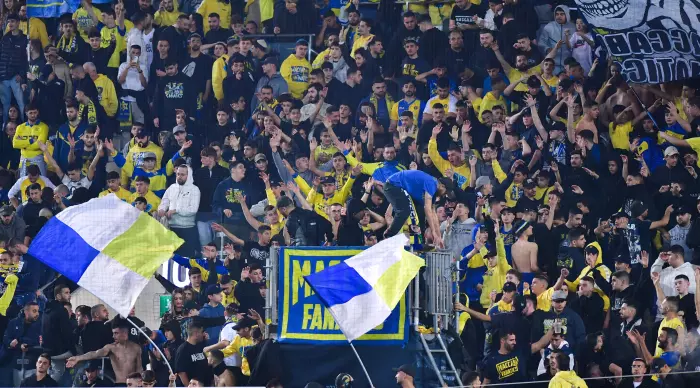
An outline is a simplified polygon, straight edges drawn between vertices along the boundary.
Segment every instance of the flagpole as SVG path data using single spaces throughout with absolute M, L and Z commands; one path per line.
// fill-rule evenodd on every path
M 127 317 L 124 318 L 144 336 L 153 346 L 158 352 L 167 366 L 170 372 L 170 374 L 174 374 L 172 368 L 167 359 L 161 350 L 143 330 L 131 320 Z
M 367 370 L 352 342 L 349 342 L 350 345 L 362 368 L 364 373 L 367 378 L 369 382 L 371 387 L 374 388 L 374 386 L 369 375 Z

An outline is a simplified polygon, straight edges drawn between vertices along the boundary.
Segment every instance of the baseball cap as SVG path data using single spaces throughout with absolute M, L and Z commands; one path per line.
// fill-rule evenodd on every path
M 625 264 L 631 264 L 631 258 L 626 254 L 621 254 L 623 253 L 619 254 L 615 257 L 614 261 L 617 262 Z
M 180 132 L 186 132 L 186 128 L 185 127 L 181 125 L 178 125 L 173 128 L 173 134 L 176 134 Z
M 254 161 L 257 162 L 261 160 L 267 160 L 266 156 L 262 153 L 255 154 Z
M 264 59 L 262 63 L 263 65 L 270 64 L 275 64 L 276 66 L 277 62 L 276 59 L 273 57 L 268 57 Z
M 476 179 L 475 186 L 477 191 L 482 187 L 486 185 L 491 183 L 491 181 L 489 177 L 487 176 L 480 176 L 480 177 Z
M 640 201 L 634 201 L 632 205 L 630 211 L 631 209 L 631 214 L 632 218 L 636 218 L 643 214 L 648 208 L 646 204 L 644 202 Z
M 207 296 L 221 293 L 221 288 L 218 284 L 216 285 L 209 285 L 206 289 L 206 294 Z
M 14 207 L 13 207 L 9 205 L 6 205 L 1 207 L 0 210 L 0 215 L 4 216 L 8 216 L 14 214 L 15 211 Z
M 322 70 L 328 69 L 333 70 L 334 68 L 333 64 L 329 62 L 323 62 L 322 66 L 321 67 Z
M 321 179 L 321 184 L 336 184 L 336 181 L 334 177 L 330 176 L 326 176 Z
M 415 373 L 415 368 L 410 364 L 403 364 L 398 368 L 394 368 L 393 371 L 396 372 L 402 372 L 412 377 L 415 377 L 416 371 Z
M 505 282 L 502 290 L 504 293 L 509 292 L 515 292 L 517 289 L 516 285 L 512 282 Z
M 144 160 L 149 159 L 157 159 L 156 154 L 153 152 L 145 152 L 143 158 Z
M 241 329 L 248 328 L 249 328 L 255 325 L 257 323 L 253 319 L 246 316 L 241 319 L 234 325 L 233 329 L 237 331 Z
M 95 371 L 100 369 L 101 368 L 102 360 L 91 360 L 86 368 L 87 371 Z
M 659 373 L 660 371 L 663 367 L 668 365 L 666 361 L 664 359 L 660 358 L 654 358 L 651 364 L 651 373 Z
M 185 303 L 184 308 L 184 312 L 187 312 L 191 310 L 198 310 L 199 308 L 198 304 L 196 302 L 192 301 L 189 301 Z
M 676 210 L 676 214 L 678 215 L 687 213 L 692 215 L 693 214 L 693 210 L 691 207 L 685 206 L 681 206 Z
M 556 290 L 558 291 L 554 291 L 552 294 L 551 300 L 553 301 L 562 300 L 566 300 L 568 295 L 569 294 L 565 291 L 561 290 Z
M 566 132 L 567 129 L 565 124 L 560 122 L 555 122 L 549 127 L 549 131 L 559 131 Z
M 253 44 L 260 49 L 265 50 L 269 49 L 268 48 L 268 45 L 264 39 L 257 39 Z
M 532 179 L 527 179 L 523 184 L 523 188 L 528 189 L 532 189 L 536 187 L 536 184 L 534 180 Z
M 670 156 L 673 155 L 678 155 L 679 153 L 678 149 L 674 146 L 668 146 L 664 151 L 664 157 Z
M 622 218 L 622 217 L 626 218 L 630 218 L 629 214 L 623 211 L 620 211 L 612 215 L 612 219 Z

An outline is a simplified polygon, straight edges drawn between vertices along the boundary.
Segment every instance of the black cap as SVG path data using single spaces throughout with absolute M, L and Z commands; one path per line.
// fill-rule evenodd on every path
M 6 19 L 9 21 L 10 20 L 20 21 L 19 15 L 15 13 L 10 13 L 7 17 Z
M 184 311 L 187 312 L 194 309 L 194 310 L 198 310 L 199 308 L 198 304 L 196 302 L 192 301 L 189 301 L 184 304 Z
M 262 63 L 264 65 L 269 64 L 273 64 L 277 65 L 277 61 L 274 57 L 268 56 L 270 57 L 265 58 Z
M 626 218 L 630 218 L 629 214 L 623 211 L 620 211 L 612 215 L 612 219 L 615 219 L 623 217 Z
M 90 360 L 86 368 L 87 371 L 96 371 L 102 368 L 102 360 Z
M 505 282 L 502 290 L 504 293 L 509 292 L 515 292 L 517 289 L 516 285 L 512 282 Z
M 336 181 L 334 177 L 330 176 L 326 176 L 321 179 L 321 184 L 336 184 Z
M 532 189 L 536 187 L 536 182 L 532 179 L 528 179 L 523 182 L 523 188 L 528 189 Z
M 330 62 L 323 62 L 322 66 L 321 64 L 321 68 L 322 70 L 326 69 L 330 69 L 333 70 L 334 68 L 333 64 Z
M 629 255 L 627 254 L 626 254 L 623 253 L 619 254 L 615 257 L 614 262 L 617 262 L 625 264 L 631 264 L 631 259 Z
M 566 132 L 567 130 L 566 126 L 564 123 L 560 122 L 554 122 L 549 128 L 550 131 L 558 130 L 559 131 Z
M 256 321 L 249 317 L 245 316 L 236 323 L 233 327 L 233 329 L 237 331 L 245 328 L 249 328 L 256 325 Z
M 415 369 L 411 364 L 403 364 L 398 368 L 394 368 L 393 371 L 396 372 L 402 372 L 414 378 L 416 374 Z
M 206 289 L 206 296 L 218 294 L 222 292 L 221 289 L 221 287 L 217 284 L 213 285 L 209 285 Z
M 640 201 L 634 201 L 630 209 L 632 218 L 636 218 L 640 216 L 646 211 L 648 210 L 648 207 L 644 202 Z
M 660 371 L 663 367 L 668 365 L 666 361 L 662 358 L 654 358 L 651 364 L 651 368 L 650 369 L 651 373 L 659 373 Z

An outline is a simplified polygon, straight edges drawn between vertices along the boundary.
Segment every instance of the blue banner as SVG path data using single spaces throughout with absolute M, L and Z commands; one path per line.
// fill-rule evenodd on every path
M 280 321 L 278 327 L 278 340 L 282 343 L 300 343 L 320 345 L 330 345 L 347 344 L 347 339 L 341 331 L 328 310 L 323 305 L 305 281 L 304 276 L 321 271 L 326 267 L 338 264 L 362 251 L 362 248 L 309 247 L 305 248 L 281 247 L 279 255 L 279 309 Z M 353 342 L 354 344 L 371 345 L 404 345 L 408 338 L 408 315 L 407 301 L 405 295 L 384 323 Z
M 26 4 L 28 17 L 47 18 L 60 17 L 62 14 L 75 12 L 80 7 L 80 0 L 27 0 Z

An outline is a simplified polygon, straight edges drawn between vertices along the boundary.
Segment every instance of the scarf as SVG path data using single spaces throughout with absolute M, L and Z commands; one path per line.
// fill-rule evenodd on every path
M 80 104 L 79 111 L 79 117 L 83 117 L 84 111 L 87 106 L 87 123 L 90 125 L 97 125 L 98 123 L 97 117 L 97 113 L 93 102 L 90 99 L 88 104 Z
M 389 94 L 386 94 L 384 100 L 386 105 L 386 109 L 389 114 L 391 113 L 392 108 L 394 104 L 394 102 L 392 98 Z M 379 100 L 373 92 L 369 100 L 373 105 L 375 110 L 375 114 L 379 115 L 378 114 L 378 106 Z
M 57 45 L 57 48 L 62 51 L 67 51 L 65 52 L 73 53 L 77 52 L 77 35 L 75 35 L 68 41 L 65 36 L 64 34 L 60 39 Z

